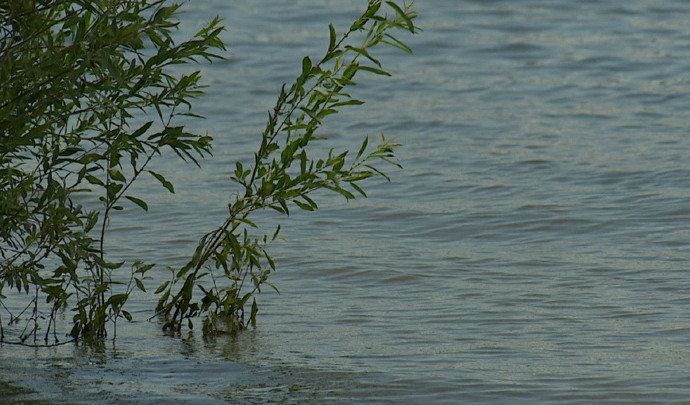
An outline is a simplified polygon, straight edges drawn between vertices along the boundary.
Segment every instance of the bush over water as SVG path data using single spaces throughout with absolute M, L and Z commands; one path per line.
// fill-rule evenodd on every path
M 133 319 L 125 305 L 135 288 L 146 292 L 143 280 L 154 264 L 141 260 L 131 263 L 119 262 L 107 255 L 108 220 L 124 209 L 148 209 L 147 203 L 132 192 L 135 181 L 149 175 L 174 194 L 174 184 L 150 167 L 154 159 L 173 154 L 193 164 L 212 154 L 211 137 L 192 132 L 177 122 L 179 116 L 196 117 L 190 110 L 192 100 L 203 94 L 200 71 L 173 75 L 171 66 L 223 58 L 222 21 L 215 18 L 188 40 L 177 43 L 172 38 L 179 6 L 163 0 L 68 0 L 36 1 L 13 0 L 0 4 L 0 342 L 47 346 L 79 339 L 101 339 L 114 332 L 119 318 Z M 366 195 L 361 182 L 371 176 L 386 176 L 376 163 L 397 164 L 394 160 L 395 143 L 383 137 L 372 149 L 366 137 L 354 155 L 346 150 L 313 157 L 307 146 L 312 142 L 325 140 L 317 134 L 325 118 L 346 106 L 363 104 L 345 92 L 359 72 L 389 76 L 371 51 L 381 44 L 412 52 L 391 33 L 397 30 L 416 31 L 410 6 L 388 1 L 369 0 L 366 9 L 348 28 L 339 33 L 333 25 L 328 26 L 328 45 L 321 59 L 302 58 L 301 72 L 292 84 L 282 86 L 259 139 L 251 166 L 234 165 L 232 179 L 242 190 L 229 201 L 226 221 L 203 236 L 186 266 L 170 269 L 170 278 L 154 292 L 159 295 L 156 311 L 165 329 L 177 332 L 201 317 L 204 335 L 238 331 L 256 322 L 258 307 L 254 296 L 267 282 L 275 266 L 266 246 L 279 235 L 279 228 L 257 237 L 251 214 L 268 208 L 289 216 L 290 209 L 315 210 L 314 191 L 326 189 L 350 199 Z M 68 339 L 62 338 L 65 313 L 70 323 Z M 8 304 L 11 293 L 12 303 L 23 302 L 18 308 Z

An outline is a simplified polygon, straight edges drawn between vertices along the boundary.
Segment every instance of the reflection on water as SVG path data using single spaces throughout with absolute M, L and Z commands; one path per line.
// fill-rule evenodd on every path
M 688 78 L 690 52 L 684 2 L 671 0 L 607 1 L 485 1 L 433 0 L 417 4 L 424 33 L 408 40 L 416 52 L 412 57 L 385 50 L 380 56 L 395 77 L 363 79 L 352 95 L 369 102 L 328 121 L 326 131 L 337 148 L 356 147 L 364 136 L 396 136 L 405 146 L 399 155 L 405 170 L 392 172 L 393 183 L 371 183 L 369 199 L 347 204 L 333 195 L 318 196 L 321 211 L 280 219 L 285 239 L 272 249 L 280 270 L 271 278 L 282 293 L 267 291 L 259 297 L 259 327 L 237 336 L 203 342 L 196 330 L 188 337 L 163 336 L 158 322 L 147 322 L 156 300 L 141 294 L 132 303 L 136 323 L 120 325 L 117 341 L 97 351 L 71 346 L 37 350 L 11 346 L 0 347 L 3 381 L 18 388 L 0 387 L 9 401 L 100 402 L 365 403 L 469 402 L 638 403 L 683 401 L 689 396 L 687 363 L 690 359 L 690 282 L 687 277 L 690 201 Z M 199 237 L 223 216 L 226 198 L 234 191 L 227 180 L 236 159 L 248 159 L 279 85 L 297 74 L 302 56 L 327 46 L 327 24 L 346 26 L 362 5 L 360 1 L 203 1 L 186 4 L 185 22 L 191 26 L 218 13 L 227 20 L 228 61 L 203 67 L 210 88 L 195 110 L 209 118 L 201 123 L 216 140 L 216 155 L 199 170 L 163 161 L 157 169 L 172 178 L 179 193 L 172 196 L 142 184 L 151 213 L 132 210 L 113 221 L 112 251 L 125 258 L 145 257 L 162 265 L 180 265 Z M 162 267 L 153 272 L 152 289 L 168 274 Z M 258 220 L 271 229 L 278 219 L 268 214 Z

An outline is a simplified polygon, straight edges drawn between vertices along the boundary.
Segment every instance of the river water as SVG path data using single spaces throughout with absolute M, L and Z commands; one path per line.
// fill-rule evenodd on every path
M 281 294 L 267 290 L 259 296 L 258 326 L 239 335 L 204 343 L 197 331 L 176 338 L 163 335 L 157 322 L 148 322 L 156 299 L 140 294 L 132 302 L 133 323 L 119 325 L 117 340 L 99 350 L 68 345 L 46 350 L 0 345 L 0 365 L 6 401 L 176 403 L 672 403 L 690 399 L 690 277 L 687 273 L 690 253 L 690 133 L 690 29 L 687 3 L 679 0 L 475 0 L 420 0 L 416 5 L 423 34 L 402 37 L 416 52 L 412 56 L 387 49 L 377 54 L 394 78 L 362 78 L 352 94 L 368 104 L 329 118 L 324 129 L 331 146 L 356 149 L 363 136 L 377 137 L 381 131 L 405 144 L 398 154 L 404 170 L 389 170 L 393 182 L 375 181 L 368 184 L 369 198 L 348 203 L 334 194 L 317 195 L 320 210 L 280 219 L 284 239 L 271 247 L 279 269 L 271 278 Z M 131 209 L 112 222 L 111 253 L 127 258 L 141 257 L 161 265 L 152 271 L 151 289 L 168 277 L 163 265 L 180 265 L 200 236 L 221 220 L 233 185 L 227 180 L 237 159 L 249 160 L 279 87 L 298 73 L 303 55 L 318 57 L 328 41 L 328 23 L 345 28 L 366 2 L 325 0 L 197 0 L 185 6 L 183 33 L 218 15 L 225 19 L 228 60 L 202 66 L 209 89 L 194 109 L 208 119 L 192 123 L 215 138 L 215 156 L 198 169 L 172 160 L 158 164 L 179 191 L 171 196 L 153 182 L 142 188 L 151 212 Z

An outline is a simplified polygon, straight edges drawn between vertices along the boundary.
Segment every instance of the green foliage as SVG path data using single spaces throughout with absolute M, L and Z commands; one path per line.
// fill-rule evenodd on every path
M 335 28 L 330 24 L 329 45 L 324 56 L 317 63 L 308 57 L 303 58 L 301 72 L 292 85 L 282 87 L 276 103 L 270 113 L 251 167 L 245 167 L 237 161 L 232 178 L 242 189 L 228 205 L 229 215 L 219 227 L 208 233 L 201 239 L 190 261 L 180 269 L 171 269 L 171 279 L 160 286 L 156 292 L 161 294 L 157 312 L 165 318 L 164 330 L 178 331 L 186 324 L 191 328 L 195 317 L 203 317 L 203 334 L 233 333 L 255 323 L 258 309 L 254 295 L 265 285 L 275 288 L 267 279 L 276 265 L 265 248 L 279 235 L 279 227 L 269 236 L 251 237 L 249 231 L 257 226 L 249 219 L 252 213 L 268 208 L 289 216 L 291 206 L 312 212 L 318 205 L 310 196 L 316 191 L 324 189 L 339 193 L 349 200 L 359 195 L 366 196 L 359 182 L 376 175 L 387 176 L 374 165 L 378 160 L 398 166 L 392 159 L 396 144 L 382 137 L 381 143 L 368 153 L 368 139 L 364 140 L 356 155 L 351 160 L 349 151 L 337 152 L 331 149 L 326 156 L 315 157 L 308 152 L 310 143 L 323 138 L 315 136 L 327 116 L 337 113 L 341 107 L 362 104 L 343 90 L 355 84 L 354 77 L 359 72 L 390 76 L 370 52 L 376 45 L 385 44 L 410 52 L 409 48 L 389 32 L 398 29 L 416 32 L 412 20 L 417 15 L 407 6 L 402 8 L 390 1 L 385 2 L 390 15 L 383 12 L 384 4 L 377 0 L 369 0 L 367 10 L 338 38 Z
M 219 20 L 214 20 L 188 41 L 175 44 L 170 33 L 178 26 L 173 16 L 179 6 L 151 0 L 10 0 L 0 3 L 0 303 L 9 317 L 8 325 L 26 322 L 18 341 L 36 340 L 40 330 L 46 344 L 52 336 L 57 342 L 56 327 L 59 312 L 67 308 L 73 311 L 71 335 L 75 337 L 104 337 L 107 332 L 107 324 L 121 317 L 132 318 L 123 308 L 133 288 L 143 289 L 142 278 L 151 265 L 138 262 L 131 267 L 129 283 L 118 286 L 111 275 L 125 264 L 109 262 L 105 254 L 105 234 L 111 213 L 123 209 L 126 200 L 147 211 L 146 202 L 130 193 L 130 186 L 143 175 L 152 175 L 172 193 L 174 189 L 164 176 L 147 169 L 152 159 L 170 149 L 183 159 L 193 161 L 210 153 L 210 137 L 190 133 L 171 122 L 177 115 L 189 115 L 190 100 L 200 95 L 199 72 L 178 76 L 168 72 L 171 65 L 218 57 L 211 50 L 224 48 L 218 36 L 222 30 Z M 25 293 L 29 303 L 15 314 L 1 302 L 9 290 Z M 0 339 L 6 341 L 3 320 L 0 316 Z M 156 117 L 149 121 L 141 121 L 141 117 Z
M 172 39 L 178 7 L 165 0 L 11 0 L 0 2 L 0 342 L 28 344 L 57 344 L 64 312 L 71 311 L 70 333 L 73 339 L 103 339 L 120 318 L 133 319 L 124 307 L 135 288 L 146 292 L 143 281 L 153 264 L 137 261 L 128 267 L 106 255 L 106 236 L 110 217 L 127 207 L 149 211 L 148 203 L 132 193 L 132 185 L 144 175 L 153 177 L 172 194 L 175 186 L 162 174 L 152 171 L 149 164 L 158 156 L 173 153 L 192 164 L 211 153 L 211 137 L 192 133 L 175 123 L 176 116 L 198 117 L 190 112 L 191 100 L 202 94 L 199 71 L 175 76 L 170 66 L 220 58 L 214 51 L 224 50 L 219 19 L 213 20 L 189 40 L 177 43 Z M 278 237 L 280 226 L 269 235 L 255 236 L 251 214 L 269 208 L 287 216 L 294 207 L 311 212 L 318 207 L 311 194 L 324 188 L 343 195 L 347 200 L 366 195 L 360 183 L 371 176 L 385 176 L 376 163 L 395 164 L 393 151 L 397 144 L 384 138 L 371 150 L 365 138 L 354 157 L 346 150 L 315 157 L 307 146 L 320 139 L 316 134 L 326 117 L 346 106 L 363 104 L 345 92 L 359 72 L 390 76 L 370 51 L 381 43 L 410 53 L 410 49 L 390 32 L 399 29 L 415 32 L 414 12 L 391 1 L 369 0 L 366 11 L 339 37 L 331 24 L 327 53 L 317 62 L 305 56 L 301 73 L 290 87 L 283 86 L 262 135 L 251 166 L 236 163 L 232 180 L 241 190 L 228 205 L 228 218 L 216 229 L 204 235 L 186 266 L 171 270 L 171 277 L 154 292 L 160 295 L 156 312 L 164 318 L 164 330 L 180 331 L 185 321 L 191 329 L 194 317 L 202 317 L 204 334 L 238 331 L 256 322 L 258 307 L 254 296 L 267 282 L 276 265 L 265 249 Z M 20 308 L 6 306 L 9 293 L 27 298 Z

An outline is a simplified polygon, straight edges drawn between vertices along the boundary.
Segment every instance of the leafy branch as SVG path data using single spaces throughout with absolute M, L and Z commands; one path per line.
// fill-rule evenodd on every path
M 125 263 L 110 260 L 105 253 L 106 231 L 112 214 L 123 209 L 123 200 L 147 210 L 147 203 L 131 193 L 131 186 L 144 174 L 153 176 L 172 193 L 173 185 L 162 175 L 147 168 L 154 159 L 170 149 L 183 159 L 194 163 L 211 152 L 210 136 L 193 134 L 171 123 L 178 115 L 189 115 L 190 100 L 202 94 L 199 72 L 177 76 L 169 72 L 170 65 L 219 58 L 213 51 L 225 48 L 219 37 L 223 29 L 216 18 L 189 40 L 175 44 L 170 33 L 178 26 L 174 16 L 180 5 L 167 6 L 167 0 L 117 0 L 102 2 L 83 0 L 53 0 L 49 2 L 13 1 L 0 3 L 0 301 L 12 290 L 30 297 L 25 307 L 12 311 L 4 302 L 0 309 L 9 314 L 8 327 L 26 318 L 25 328 L 19 328 L 18 342 L 36 341 L 40 332 L 46 344 L 59 341 L 56 331 L 59 312 L 69 307 L 73 312 L 71 334 L 73 338 L 102 338 L 119 317 L 131 318 L 123 307 L 134 287 L 143 289 L 142 277 L 152 264 L 134 263 L 129 282 L 122 286 L 112 274 Z M 138 118 L 157 115 L 158 119 L 131 128 Z M 88 195 L 96 195 L 100 204 L 78 204 Z M 6 341 L 5 330 L 0 317 L 0 340 Z
M 348 200 L 367 195 L 359 183 L 368 178 L 379 175 L 389 179 L 376 165 L 377 160 L 400 167 L 394 160 L 394 149 L 399 145 L 383 137 L 380 144 L 368 152 L 368 138 L 363 141 L 355 157 L 348 162 L 349 151 L 337 153 L 332 148 L 325 157 L 313 158 L 307 149 L 311 142 L 323 139 L 315 135 L 326 117 L 337 113 L 341 107 L 364 104 L 344 91 L 347 87 L 356 85 L 354 78 L 359 71 L 378 75 L 391 76 L 369 51 L 381 43 L 411 53 L 410 48 L 392 34 L 391 30 L 417 31 L 412 21 L 416 16 L 410 5 L 402 7 L 391 1 L 369 0 L 367 9 L 339 38 L 333 25 L 329 25 L 329 44 L 325 54 L 316 64 L 307 56 L 302 61 L 302 71 L 290 87 L 283 85 L 275 105 L 271 110 L 251 167 L 246 168 L 238 161 L 231 179 L 243 188 L 228 205 L 229 215 L 220 226 L 202 237 L 190 261 L 178 270 L 171 268 L 171 279 L 160 286 L 155 293 L 161 294 L 156 312 L 165 319 L 164 330 L 180 331 L 186 319 L 188 327 L 193 327 L 192 318 L 203 316 L 203 334 L 235 332 L 255 323 L 258 307 L 254 298 L 249 313 L 245 317 L 245 306 L 264 284 L 274 288 L 267 280 L 276 265 L 266 250 L 268 244 L 277 238 L 280 226 L 270 237 L 250 238 L 249 229 L 257 227 L 250 219 L 251 213 L 268 208 L 289 216 L 291 204 L 303 210 L 311 211 L 319 208 L 311 196 L 315 191 L 325 189 L 341 194 Z M 227 284 L 218 287 L 218 279 L 225 279 Z M 354 36 L 361 38 L 357 45 L 352 45 Z M 382 8 L 390 11 L 391 15 L 382 12 Z M 193 298 L 196 291 L 201 299 Z

